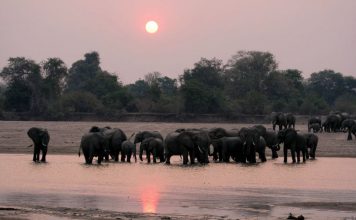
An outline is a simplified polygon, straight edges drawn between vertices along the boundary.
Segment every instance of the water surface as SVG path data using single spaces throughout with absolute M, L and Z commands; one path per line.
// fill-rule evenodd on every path
M 90 166 L 83 164 L 85 158 L 69 155 L 48 155 L 48 163 L 32 163 L 32 155 L 8 154 L 0 154 L 0 205 L 62 207 L 96 209 L 126 212 L 201 215 L 225 216 L 231 218 L 238 218 L 260 216 L 267 218 L 286 216 L 292 210 L 301 211 L 296 207 L 290 207 L 295 203 L 322 202 L 320 203 L 349 202 L 356 202 L 356 159 L 348 158 L 322 158 L 302 164 L 284 164 L 280 159 L 261 164 L 251 165 L 216 163 L 211 163 L 205 166 L 182 166 L 179 157 L 175 157 L 173 165 L 137 163 L 107 163 Z M 356 212 L 349 211 L 332 210 L 326 215 L 338 218 L 356 216 Z M 326 211 L 310 210 L 309 217 L 316 218 Z

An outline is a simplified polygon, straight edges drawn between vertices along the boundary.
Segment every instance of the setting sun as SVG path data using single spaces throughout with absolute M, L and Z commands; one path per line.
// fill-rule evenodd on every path
M 153 21 L 148 21 L 146 24 L 145 28 L 147 32 L 151 34 L 156 33 L 158 29 L 158 25 L 157 22 Z

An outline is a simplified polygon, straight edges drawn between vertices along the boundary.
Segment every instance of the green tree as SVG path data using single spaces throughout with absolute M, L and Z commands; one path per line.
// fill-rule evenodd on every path
M 223 72 L 222 61 L 215 58 L 210 60 L 203 58 L 200 61 L 194 64 L 194 68 L 185 70 L 183 75 L 181 77 L 180 75 L 181 91 L 184 102 L 185 111 L 193 113 L 216 113 L 224 109 L 223 82 Z
M 316 73 L 312 73 L 311 76 L 308 81 L 308 88 L 309 92 L 313 92 L 324 99 L 329 105 L 333 105 L 336 98 L 344 93 L 345 91 L 344 79 L 341 73 L 337 73 L 332 70 L 324 70 Z
M 18 57 L 14 58 L 10 58 L 7 66 L 1 71 L 1 75 L 7 84 L 8 88 L 6 92 L 6 98 L 5 103 L 7 109 L 17 111 L 29 111 L 33 114 L 38 114 L 43 112 L 45 105 L 43 102 L 42 92 L 41 91 L 42 89 L 43 79 L 41 75 L 41 69 L 39 65 L 32 60 L 29 60 L 23 57 Z
M 68 70 L 65 64 L 61 59 L 57 58 L 49 58 L 42 64 L 44 79 L 44 89 L 45 94 L 50 102 L 53 102 L 57 100 L 60 96 L 61 95 L 64 88 L 64 80 L 68 73 Z
M 233 99 L 239 98 L 244 96 L 248 93 L 252 91 L 263 92 L 264 86 L 263 84 L 266 77 L 272 72 L 276 71 L 278 65 L 274 57 L 271 53 L 267 52 L 251 51 L 240 51 L 235 55 L 233 55 L 231 59 L 227 63 L 225 72 L 226 74 L 226 90 L 228 95 Z

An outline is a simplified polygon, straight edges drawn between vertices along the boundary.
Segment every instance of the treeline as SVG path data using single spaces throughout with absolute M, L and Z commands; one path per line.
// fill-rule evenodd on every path
M 7 112 L 24 112 L 47 119 L 63 119 L 67 116 L 74 113 L 95 113 L 99 115 L 112 115 L 129 112 L 136 113 L 144 112 L 165 113 L 226 114 L 268 114 L 273 111 L 291 112 L 298 114 L 325 114 L 332 110 L 338 110 L 356 114 L 356 79 L 331 70 L 324 70 L 311 74 L 310 78 L 303 78 L 302 71 L 295 69 L 280 70 L 274 56 L 270 52 L 248 51 L 238 51 L 226 64 L 217 58 L 209 59 L 203 58 L 195 64 L 193 68 L 187 69 L 176 79 L 169 78 L 158 72 L 148 73 L 143 79 L 139 79 L 133 84 L 123 85 L 116 74 L 103 70 L 100 65 L 100 58 L 97 52 L 86 53 L 84 59 L 76 61 L 68 68 L 60 58 L 50 58 L 40 63 L 22 57 L 10 58 L 7 65 L 2 69 L 0 74 L 3 82 L 0 92 L 0 110 Z

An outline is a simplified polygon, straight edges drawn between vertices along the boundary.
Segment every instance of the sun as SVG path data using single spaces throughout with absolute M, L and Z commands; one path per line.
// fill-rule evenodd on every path
M 152 20 L 150 22 L 149 20 L 146 24 L 145 28 L 148 33 L 153 34 L 157 32 L 158 30 L 158 26 L 157 22 L 156 22 Z

